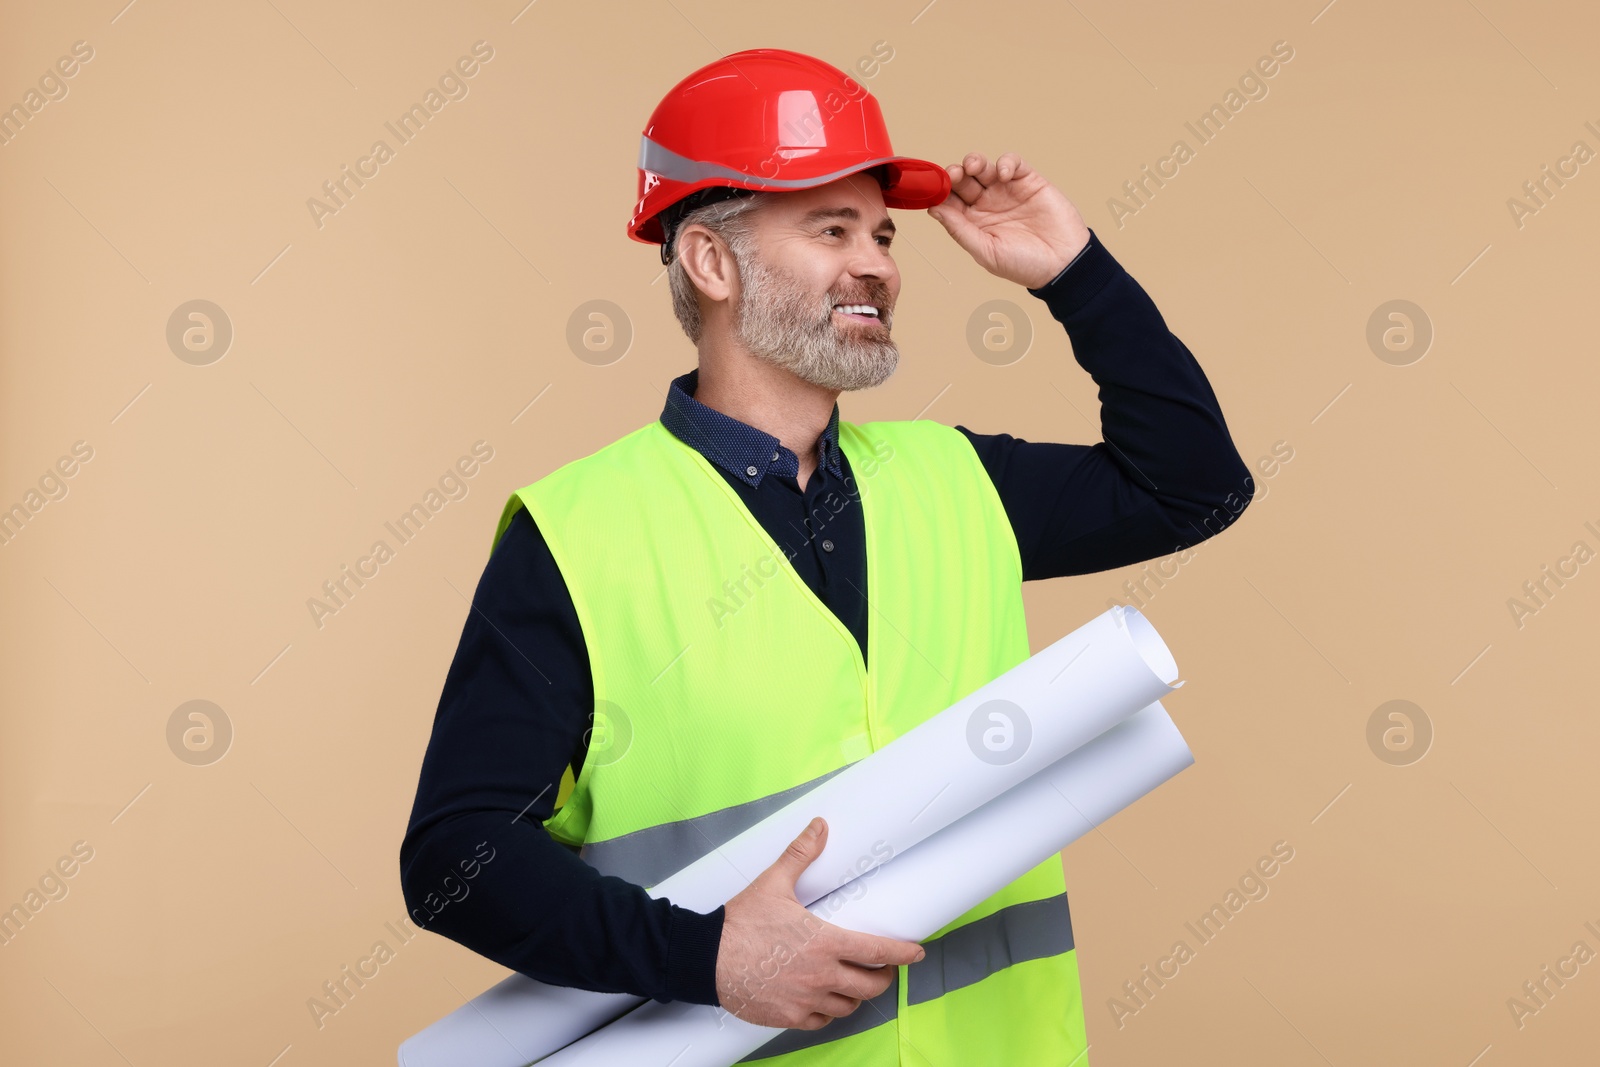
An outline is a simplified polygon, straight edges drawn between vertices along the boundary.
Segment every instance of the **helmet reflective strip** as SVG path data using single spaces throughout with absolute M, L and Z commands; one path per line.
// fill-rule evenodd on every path
M 696 161 L 676 153 L 642 135 L 638 167 L 666 179 L 687 184 L 714 178 L 721 178 L 748 182 L 775 189 L 798 189 L 809 188 L 841 178 L 871 166 L 897 160 L 901 157 L 884 157 L 853 165 L 819 177 L 785 180 L 761 177 L 709 162 Z

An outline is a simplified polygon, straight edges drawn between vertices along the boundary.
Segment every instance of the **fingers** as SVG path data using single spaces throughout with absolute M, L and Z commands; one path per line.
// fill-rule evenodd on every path
M 821 1029 L 836 1018 L 848 1016 L 858 1009 L 863 1002 L 859 999 L 832 992 L 816 995 L 812 1007 L 792 1006 L 779 1010 L 747 1016 L 746 1012 L 734 1012 L 735 1016 L 763 1026 L 809 1030 Z
M 1031 172 L 1031 168 L 1017 153 L 1009 152 L 1001 156 L 997 163 L 997 169 L 1000 181 L 1010 181 L 1024 176 Z
M 1028 164 L 1016 152 L 1007 152 L 991 162 L 981 152 L 968 153 L 960 165 L 947 165 L 946 169 L 951 179 L 952 193 L 968 204 L 975 202 L 985 189 L 996 183 L 1009 181 L 1032 172 Z
M 832 991 L 863 1000 L 871 999 L 885 992 L 896 980 L 897 970 L 889 966 L 875 971 L 846 961 L 841 961 L 839 970 L 832 986 Z
M 816 1009 L 818 1013 L 834 1018 L 844 1017 L 852 1013 L 860 1007 L 862 1001 L 856 998 L 834 993 L 828 993 L 823 996 Z
M 820 854 L 826 841 L 827 833 L 827 822 L 819 816 L 812 819 L 805 829 L 791 842 L 769 868 L 767 872 L 774 872 L 784 888 L 792 894 L 795 882 L 799 876 Z
M 981 233 L 973 222 L 966 215 L 967 206 L 961 197 L 952 192 L 943 203 L 927 210 L 941 224 L 956 243 L 970 254 L 977 255 L 983 239 Z
M 907 965 L 921 959 L 925 954 L 923 948 L 916 943 L 846 930 L 841 927 L 835 927 L 841 936 L 838 953 L 841 959 L 867 966 L 888 965 L 894 966 Z
M 986 186 L 978 179 L 987 164 L 982 154 L 974 152 L 967 155 L 961 164 L 947 165 L 946 169 L 951 179 L 951 192 L 967 205 L 975 202 L 982 193 Z

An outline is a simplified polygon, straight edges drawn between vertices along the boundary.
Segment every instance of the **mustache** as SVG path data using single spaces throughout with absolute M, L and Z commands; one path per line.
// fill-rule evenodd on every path
M 830 297 L 827 313 L 831 317 L 833 306 L 841 304 L 870 304 L 880 309 L 880 318 L 886 326 L 893 318 L 893 309 L 887 289 L 880 286 L 861 295 L 838 297 Z
M 870 304 L 886 310 L 889 306 L 889 295 L 886 288 L 878 288 L 861 295 L 830 298 L 830 309 L 833 305 L 842 304 Z

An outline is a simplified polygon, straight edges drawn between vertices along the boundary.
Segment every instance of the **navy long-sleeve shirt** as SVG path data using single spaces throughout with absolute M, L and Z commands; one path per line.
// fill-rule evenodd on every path
M 442 691 L 400 859 L 403 892 L 414 921 L 512 969 L 547 983 L 716 1005 L 715 966 L 725 908 L 705 914 L 678 906 L 616 876 L 602 875 L 545 831 L 566 766 L 581 774 L 595 699 L 586 648 L 570 594 L 546 544 L 526 510 L 515 515 L 484 570 Z M 1026 581 L 1111 569 L 1174 552 L 1214 534 L 1243 512 L 1254 482 L 1230 439 L 1216 396 L 1190 351 L 1168 328 L 1152 300 L 1091 232 L 1090 242 L 1054 280 L 1030 292 L 1067 331 L 1075 358 L 1098 385 L 1103 442 L 1091 444 L 1029 442 L 1007 434 L 981 435 L 959 425 L 993 480 L 1017 540 Z M 696 401 L 697 369 L 674 379 L 660 420 L 671 432 L 702 452 L 725 477 L 817 595 L 855 636 L 866 656 L 868 616 L 864 522 L 848 461 L 838 447 L 838 405 L 818 443 L 818 466 L 804 488 L 798 482 L 799 459 L 776 438 Z

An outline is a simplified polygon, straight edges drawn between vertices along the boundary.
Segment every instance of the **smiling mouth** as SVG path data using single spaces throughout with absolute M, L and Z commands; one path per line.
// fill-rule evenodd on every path
M 833 313 L 847 319 L 863 322 L 878 323 L 882 322 L 876 308 L 869 305 L 853 304 L 843 304 L 833 307 Z

